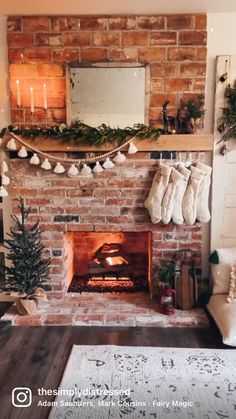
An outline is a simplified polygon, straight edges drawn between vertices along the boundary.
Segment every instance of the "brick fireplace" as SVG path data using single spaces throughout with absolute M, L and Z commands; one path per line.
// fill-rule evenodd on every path
M 45 126 L 45 114 L 40 106 L 42 83 L 47 83 L 48 91 L 48 101 L 47 124 L 56 124 L 65 121 L 66 112 L 65 67 L 71 61 L 78 61 L 82 63 L 101 62 L 135 62 L 149 64 L 151 76 L 150 81 L 151 90 L 148 111 L 148 118 L 150 125 L 160 125 L 161 107 L 166 99 L 170 100 L 170 112 L 175 113 L 182 97 L 187 98 L 204 92 L 206 65 L 206 15 L 200 14 L 192 15 L 142 16 L 109 16 L 10 17 L 8 21 L 8 36 L 12 122 L 27 125 L 34 123 Z M 80 324 L 73 310 L 76 304 L 80 307 L 80 316 L 87 316 L 87 308 L 96 299 L 88 300 L 90 293 L 77 295 L 67 292 L 75 273 L 76 259 L 72 251 L 85 235 L 99 233 L 103 235 L 102 241 L 109 242 L 111 235 L 115 233 L 115 242 L 127 234 L 139 235 L 140 239 L 135 239 L 135 243 L 147 242 L 146 271 L 149 282 L 148 288 L 151 292 L 155 285 L 155 270 L 161 259 L 171 259 L 177 249 L 190 248 L 195 251 L 195 263 L 200 269 L 202 234 L 201 225 L 187 226 L 152 224 L 147 211 L 143 204 L 149 192 L 157 164 L 157 153 L 139 152 L 133 155 L 128 155 L 125 162 L 90 178 L 81 178 L 75 179 L 45 171 L 37 167 L 29 165 L 27 161 L 15 157 L 10 160 L 11 172 L 11 191 L 13 206 L 13 213 L 17 214 L 17 198 L 21 196 L 32 212 L 29 218 L 29 224 L 38 220 L 43 230 L 43 242 L 51 259 L 51 273 L 48 281 L 50 304 L 47 314 L 33 316 L 25 320 L 14 317 L 13 324 Z M 33 81 L 35 92 L 35 112 L 33 120 L 30 113 L 29 100 L 29 88 Z M 21 79 L 22 106 L 20 110 L 16 107 L 16 79 Z M 133 301 L 144 301 L 137 310 L 143 316 L 148 316 L 145 297 L 134 296 Z M 84 324 L 112 324 L 117 320 L 105 322 L 101 321 L 98 302 L 98 314 L 95 309 L 92 314 L 98 317 Z M 204 153 L 192 154 L 192 159 L 200 158 L 204 160 Z M 101 304 L 102 309 L 108 304 L 109 294 Z M 120 308 L 127 297 L 118 298 Z M 182 152 L 182 159 L 187 159 L 187 153 Z M 111 305 L 115 297 L 110 295 Z M 145 323 L 135 321 L 137 326 Z M 81 190 L 86 190 L 87 194 L 81 194 Z
M 98 232 L 103 233 L 96 243 L 91 245 L 91 255 L 101 244 L 112 241 L 119 242 L 126 232 L 133 233 L 143 232 L 151 233 L 149 241 L 151 259 L 147 270 L 155 270 L 161 259 L 171 259 L 177 249 L 190 248 L 197 254 L 195 259 L 197 266 L 201 267 L 201 252 L 202 232 L 200 224 L 178 226 L 171 223 L 167 225 L 151 223 L 149 215 L 143 204 L 149 192 L 157 162 L 151 153 L 140 152 L 134 155 L 129 155 L 125 162 L 90 178 L 71 179 L 63 175 L 58 175 L 44 171 L 37 167 L 30 165 L 27 160 L 17 159 L 11 159 L 11 168 L 13 212 L 17 213 L 17 197 L 21 196 L 24 200 L 26 205 L 31 207 L 32 213 L 29 218 L 29 224 L 39 220 L 43 231 L 43 242 L 52 261 L 51 276 L 49 282 L 52 296 L 61 299 L 67 290 L 72 278 L 73 262 L 72 251 L 75 241 L 72 234 L 76 234 L 76 241 L 82 243 L 82 237 L 86 234 L 89 238 L 89 232 Z M 89 190 L 90 196 L 81 196 L 81 187 Z M 88 240 L 86 245 L 82 245 L 86 253 L 88 244 Z M 137 249 L 141 247 L 136 239 Z M 142 234 L 139 240 L 144 242 Z M 91 234 L 90 241 L 94 243 Z M 111 239 L 113 231 L 115 236 Z M 200 157 L 205 157 L 203 152 Z
M 178 249 L 191 248 L 196 253 L 195 262 L 200 269 L 201 260 L 202 229 L 199 223 L 192 226 L 177 226 L 172 223 L 167 225 L 151 223 L 148 213 L 143 204 L 149 192 L 157 162 L 152 153 L 140 152 L 134 155 L 129 155 L 125 162 L 90 178 L 73 179 L 45 171 L 36 166 L 30 165 L 28 161 L 16 158 L 10 159 L 12 185 L 11 190 L 14 214 L 18 214 L 17 199 L 20 195 L 27 206 L 31 206 L 30 224 L 39 220 L 43 233 L 43 242 L 51 259 L 51 270 L 48 282 L 48 303 L 40 303 L 37 314 L 28 316 L 19 316 L 13 306 L 2 320 L 11 321 L 13 325 L 51 325 L 62 324 L 108 326 L 208 326 L 208 321 L 205 314 L 199 308 L 187 311 L 177 310 L 174 316 L 166 316 L 160 313 L 155 299 L 151 300 L 150 295 L 155 293 L 157 279 L 155 274 L 156 268 L 161 259 L 171 259 Z M 72 250 L 74 246 L 85 247 L 82 240 L 86 237 L 90 237 L 90 257 L 105 242 L 123 242 L 126 232 L 132 237 L 132 242 L 142 254 L 146 248 L 149 254 L 146 259 L 146 268 L 147 276 L 150 281 L 147 291 L 137 292 L 68 292 L 76 265 Z M 89 190 L 89 196 L 81 196 L 81 188 Z M 93 234 L 99 232 L 99 240 L 94 241 Z M 204 158 L 204 153 L 198 153 L 198 157 Z M 139 245 L 146 240 L 147 246 Z M 84 257 L 82 249 L 79 258 Z M 197 156 L 192 152 L 192 159 Z M 186 158 L 185 152 L 181 157 Z

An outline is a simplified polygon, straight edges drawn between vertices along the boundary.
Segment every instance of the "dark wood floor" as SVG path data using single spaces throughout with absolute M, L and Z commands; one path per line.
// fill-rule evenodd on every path
M 133 328 L 117 327 L 113 328 L 103 327 L 71 327 L 67 326 L 33 327 L 12 327 L 3 321 L 0 325 L 0 419 L 46 419 L 51 408 L 37 406 L 38 399 L 37 394 L 38 388 L 43 387 L 49 389 L 54 389 L 58 388 L 65 366 L 73 344 L 104 345 L 145 346 L 168 347 L 191 347 L 214 348 L 229 348 L 222 344 L 220 336 L 214 325 L 210 328 Z M 32 390 L 33 396 L 32 406 L 27 408 L 16 408 L 11 405 L 11 392 L 16 387 L 28 387 Z

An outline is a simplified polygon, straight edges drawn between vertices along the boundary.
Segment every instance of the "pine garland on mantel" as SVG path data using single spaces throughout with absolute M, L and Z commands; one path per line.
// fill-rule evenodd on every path
M 156 128 L 150 128 L 141 124 L 134 125 L 133 129 L 129 127 L 123 129 L 119 128 L 111 128 L 103 123 L 99 128 L 94 128 L 82 123 L 79 123 L 69 128 L 64 124 L 59 125 L 58 127 L 46 128 L 35 127 L 31 128 L 22 128 L 10 126 L 8 129 L 3 129 L 0 135 L 2 137 L 8 132 L 11 138 L 7 143 L 8 150 L 17 151 L 17 143 L 21 145 L 20 149 L 17 153 L 20 158 L 26 158 L 29 152 L 34 153 L 28 162 L 33 165 L 40 165 L 41 169 L 48 170 L 52 169 L 55 174 L 63 174 L 66 170 L 69 177 L 90 176 L 94 173 L 99 173 L 106 169 L 114 167 L 115 163 L 123 163 L 126 159 L 125 155 L 120 152 L 129 145 L 127 153 L 132 154 L 136 153 L 138 149 L 132 142 L 133 137 L 156 139 L 163 133 L 163 130 Z M 34 144 L 26 142 L 23 137 L 32 138 L 40 137 L 49 138 L 55 138 L 65 140 L 73 140 L 78 144 L 97 145 L 95 146 L 114 143 L 114 148 L 101 154 L 89 156 L 82 158 L 61 157 L 54 154 L 44 152 Z M 5 160 L 3 161 L 0 168 L 2 173 L 0 191 L 0 197 L 6 197 L 9 193 L 5 187 L 10 184 L 10 179 L 7 175 L 9 168 Z M 96 163 L 93 169 L 88 165 L 92 163 Z M 112 161 L 109 159 L 116 153 Z M 55 167 L 51 165 L 56 163 Z M 67 168 L 68 164 L 71 167 Z
M 96 128 L 80 122 L 78 122 L 68 128 L 65 123 L 58 126 L 46 128 L 36 127 L 28 127 L 24 128 L 11 126 L 8 127 L 8 131 L 26 138 L 36 138 L 36 137 L 60 139 L 61 140 L 73 140 L 75 143 L 83 145 L 94 145 L 99 146 L 107 144 L 113 144 L 115 143 L 119 145 L 129 138 L 136 137 L 140 139 L 146 139 L 157 140 L 163 133 L 163 129 L 151 127 L 141 124 L 136 124 L 132 127 L 120 128 L 112 128 L 104 124 L 103 124 Z

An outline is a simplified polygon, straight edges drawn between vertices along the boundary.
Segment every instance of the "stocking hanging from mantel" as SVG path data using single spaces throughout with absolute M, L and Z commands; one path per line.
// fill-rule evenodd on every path
M 207 223 L 210 219 L 210 213 L 208 205 L 209 201 L 209 195 L 211 182 L 211 178 L 212 168 L 209 166 L 199 161 L 196 165 L 197 168 L 203 172 L 203 178 L 200 187 L 197 204 L 197 220 L 202 223 Z
M 191 172 L 190 170 L 186 168 L 183 164 L 179 164 L 178 167 L 178 171 L 181 173 L 182 177 L 181 181 L 177 185 L 173 202 L 174 202 L 173 206 L 172 219 L 175 224 L 180 225 L 184 223 L 183 212 L 182 208 L 183 202 L 183 198 L 187 188 L 188 182 Z
M 188 169 L 182 163 L 178 164 L 176 168 L 160 163 L 153 180 L 149 195 L 143 205 L 148 209 L 152 222 L 156 224 L 162 220 L 164 224 L 168 224 L 171 220 L 178 225 L 185 223 L 188 225 L 192 225 L 197 221 L 204 223 L 208 222 L 210 218 L 210 214 L 208 206 L 209 194 L 212 168 L 204 163 L 198 162 L 196 166 L 192 166 Z
M 197 215 L 197 206 L 200 189 L 200 186 L 203 179 L 203 172 L 197 168 L 193 166 L 190 167 L 191 173 L 189 181 L 186 192 L 183 199 L 183 216 L 185 221 L 187 225 L 192 225 L 195 223 Z
M 181 182 L 184 178 L 182 174 L 173 167 L 171 169 L 171 175 L 169 181 L 162 203 L 162 220 L 164 224 L 168 224 L 171 220 L 172 215 L 173 213 L 174 201 L 176 193 L 176 191 Z
M 152 221 L 154 224 L 160 222 L 162 218 L 162 201 L 168 185 L 171 172 L 171 168 L 167 165 L 160 163 L 156 173 L 154 177 L 148 198 L 145 200 L 144 205 L 148 210 Z

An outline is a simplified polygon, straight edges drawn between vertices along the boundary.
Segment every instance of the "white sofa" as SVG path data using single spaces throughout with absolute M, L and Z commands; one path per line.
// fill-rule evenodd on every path
M 230 346 L 236 347 L 236 299 L 231 303 L 227 303 L 227 297 L 229 292 L 230 276 L 231 265 L 236 263 L 236 247 L 231 247 L 233 248 L 216 249 L 219 259 L 219 264 L 211 264 L 211 271 L 213 284 L 212 295 L 207 305 L 207 308 L 210 314 L 216 323 L 222 336 L 223 343 Z
M 228 294 L 216 294 L 211 296 L 207 306 L 209 312 L 215 321 L 217 325 L 222 336 L 223 343 L 230 346 L 236 346 L 236 303 L 232 302 L 230 305 L 226 300 Z

